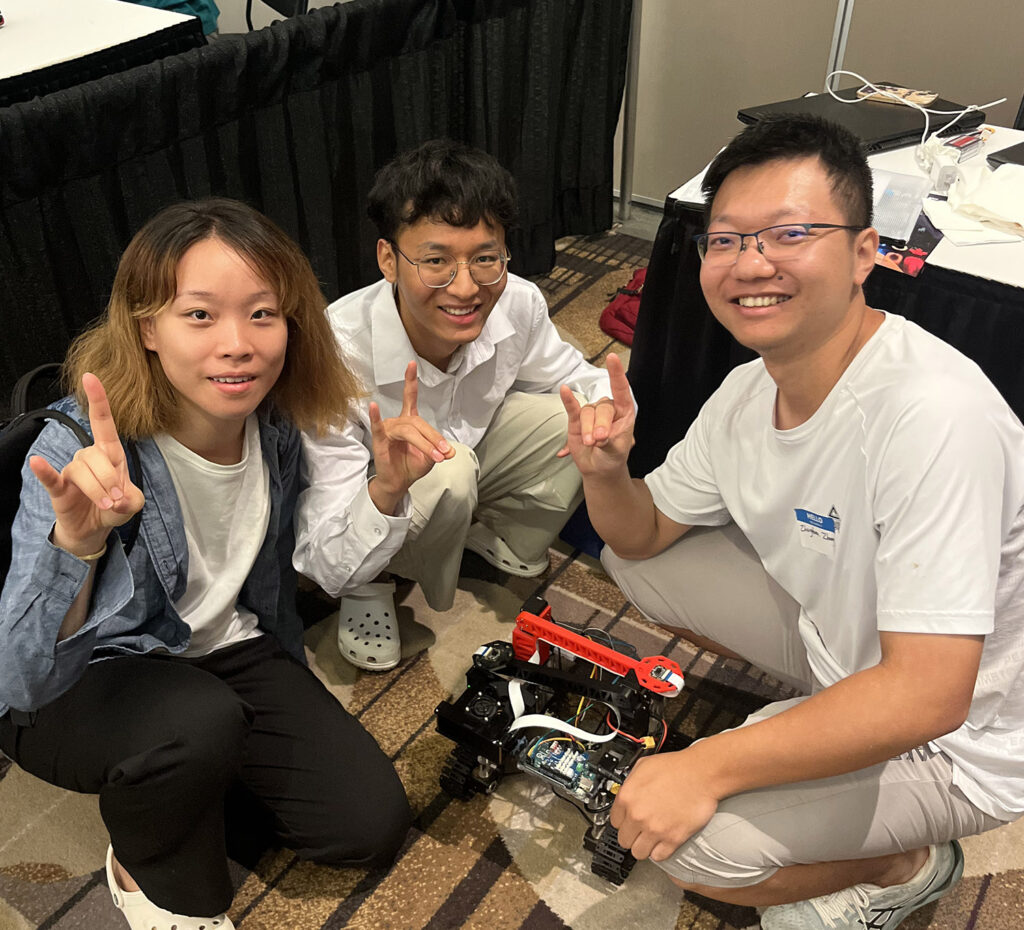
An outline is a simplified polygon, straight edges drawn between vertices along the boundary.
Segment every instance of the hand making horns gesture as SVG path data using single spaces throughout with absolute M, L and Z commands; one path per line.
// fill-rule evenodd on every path
M 616 354 L 608 354 L 606 362 L 613 398 L 606 398 L 581 406 L 568 385 L 560 387 L 560 395 L 568 415 L 568 431 L 566 445 L 557 455 L 571 454 L 583 476 L 616 473 L 624 467 L 630 450 L 633 446 L 634 404 L 622 362 Z
M 53 535 L 54 544 L 77 556 L 91 555 L 101 550 L 111 529 L 125 523 L 141 510 L 145 501 L 142 492 L 131 482 L 124 450 L 117 432 L 103 385 L 95 375 L 86 372 L 81 381 L 88 401 L 89 422 L 94 444 L 78 450 L 71 461 L 59 472 L 41 456 L 31 456 L 29 463 L 31 470 L 49 494 L 56 519 Z
M 405 372 L 401 415 L 382 420 L 378 404 L 372 401 L 369 406 L 376 483 L 389 494 L 396 497 L 402 497 L 414 482 L 428 473 L 434 465 L 454 456 L 455 450 L 439 432 L 418 415 L 417 405 L 418 385 L 416 361 L 410 361 Z

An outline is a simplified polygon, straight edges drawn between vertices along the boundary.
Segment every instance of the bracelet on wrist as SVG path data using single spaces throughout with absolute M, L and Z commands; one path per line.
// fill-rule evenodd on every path
M 84 562 L 92 562 L 97 561 L 105 555 L 107 551 L 107 546 L 105 543 L 100 550 L 92 554 L 79 556 L 75 556 Z
M 85 562 L 97 561 L 105 555 L 107 551 L 107 546 L 105 542 L 100 550 L 92 554 L 79 556 L 72 552 L 66 547 L 59 544 L 55 538 L 56 526 L 54 526 L 48 535 L 47 539 L 50 544 Z

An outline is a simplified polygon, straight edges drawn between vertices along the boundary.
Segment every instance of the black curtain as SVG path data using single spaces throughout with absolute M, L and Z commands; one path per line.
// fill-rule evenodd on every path
M 668 450 L 683 437 L 705 402 L 732 368 L 755 357 L 754 353 L 738 344 L 710 313 L 699 283 L 700 262 L 692 236 L 704 232 L 704 220 L 699 210 L 689 211 L 669 198 L 655 240 L 645 280 L 630 359 L 629 379 L 638 407 L 634 444 L 629 460 L 631 475 L 641 478 L 662 463 Z
M 431 137 L 448 136 L 491 151 L 516 176 L 520 195 L 521 225 L 510 238 L 514 272 L 531 275 L 551 268 L 557 236 L 598 232 L 612 223 L 613 137 L 623 89 L 631 0 L 355 0 L 287 20 L 4 109 L 0 111 L 0 383 L 4 397 L 19 372 L 63 356 L 69 341 L 104 307 L 118 256 L 135 230 L 152 214 L 173 200 L 217 194 L 243 199 L 273 218 L 305 248 L 330 300 L 377 278 L 374 230 L 365 215 L 364 201 L 375 171 L 398 152 Z

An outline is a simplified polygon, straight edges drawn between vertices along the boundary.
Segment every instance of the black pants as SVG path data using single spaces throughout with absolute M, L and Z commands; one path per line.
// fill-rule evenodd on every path
M 408 802 L 395 770 L 375 741 L 310 671 L 282 650 L 271 636 L 263 636 L 195 660 L 170 657 L 120 657 L 92 663 L 70 691 L 37 712 L 31 725 L 18 725 L 9 714 L 0 719 L 0 749 L 26 771 L 50 783 L 77 792 L 98 793 L 100 810 L 118 860 L 153 902 L 172 912 L 189 916 L 211 916 L 227 910 L 233 895 L 227 864 L 226 808 L 248 809 L 247 826 L 263 820 L 279 844 L 294 849 L 300 857 L 327 864 L 363 867 L 387 864 L 401 846 L 410 822 Z

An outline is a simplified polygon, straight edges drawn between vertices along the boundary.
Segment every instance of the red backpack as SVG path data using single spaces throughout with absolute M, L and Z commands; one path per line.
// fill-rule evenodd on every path
M 636 271 L 626 286 L 619 289 L 614 297 L 601 313 L 599 324 L 602 331 L 628 346 L 632 345 L 638 310 L 647 269 L 645 267 Z

